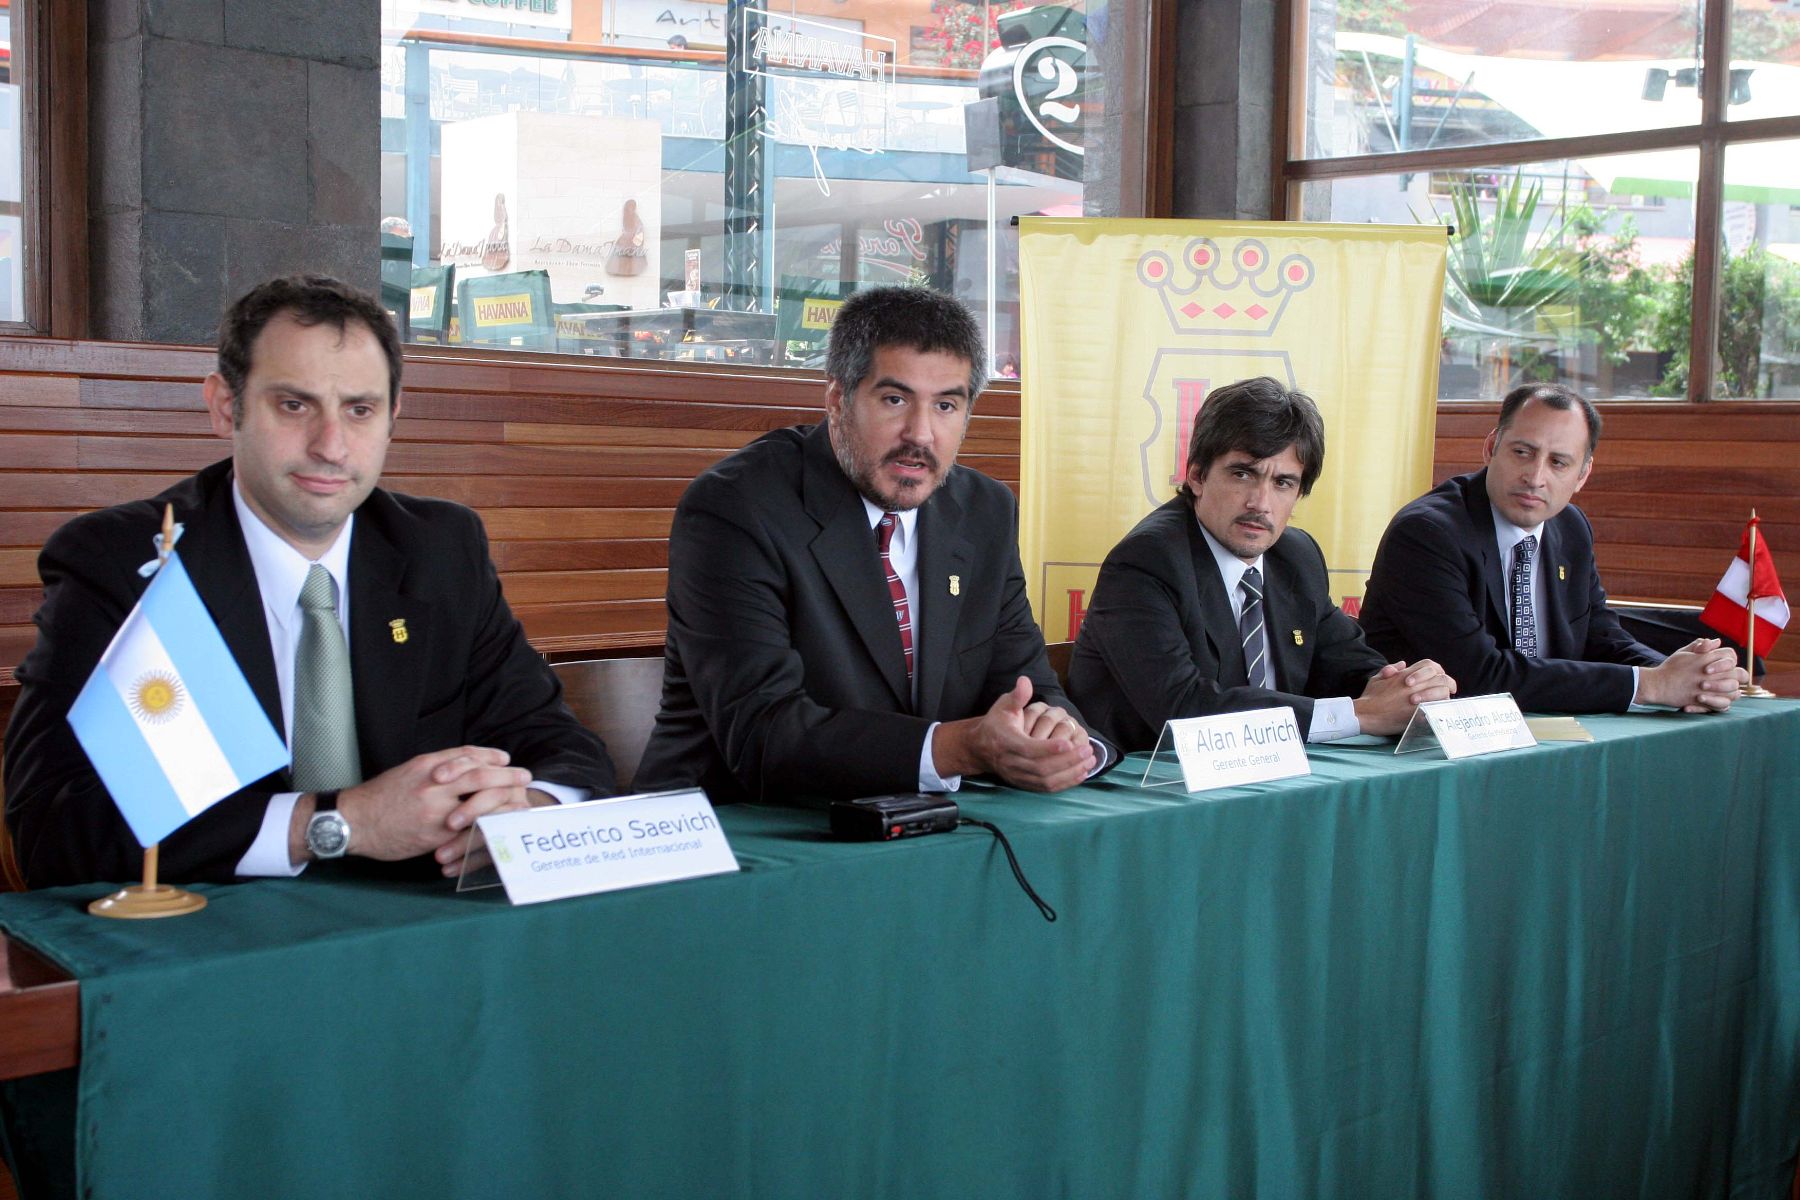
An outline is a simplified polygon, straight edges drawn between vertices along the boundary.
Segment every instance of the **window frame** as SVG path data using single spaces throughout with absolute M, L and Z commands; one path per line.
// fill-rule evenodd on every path
M 87 17 L 85 4 L 58 4 L 45 0 L 12 0 L 10 7 L 13 56 L 27 63 L 26 80 L 21 94 L 22 238 L 24 320 L 0 322 L 0 336 L 86 337 L 89 299 L 87 227 Z
M 1720 399 L 1753 402 L 1753 398 L 1714 396 L 1719 357 L 1720 261 L 1724 158 L 1727 147 L 1762 141 L 1800 139 L 1800 115 L 1744 121 L 1728 120 L 1730 23 L 1732 0 L 1704 0 L 1702 15 L 1702 112 L 1698 124 L 1635 131 L 1331 158 L 1303 158 L 1309 49 L 1306 0 L 1278 0 L 1278 78 L 1273 180 L 1274 219 L 1283 220 L 1299 209 L 1302 184 L 1374 175 L 1489 166 L 1509 166 L 1560 159 L 1667 149 L 1698 149 L 1699 159 L 1694 202 L 1694 263 L 1691 335 L 1686 403 L 1705 403 Z

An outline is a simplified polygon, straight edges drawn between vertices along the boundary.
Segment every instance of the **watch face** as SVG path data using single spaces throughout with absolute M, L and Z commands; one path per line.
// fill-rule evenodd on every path
M 349 832 L 348 822 L 339 812 L 330 811 L 316 814 L 310 820 L 307 830 L 308 847 L 315 856 L 322 858 L 342 857 L 347 847 Z

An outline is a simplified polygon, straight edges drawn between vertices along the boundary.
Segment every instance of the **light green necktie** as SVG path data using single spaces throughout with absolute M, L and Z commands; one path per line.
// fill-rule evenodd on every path
M 348 788 L 361 782 L 359 745 L 356 734 L 352 685 L 347 646 L 337 614 L 335 581 L 322 565 L 311 566 L 300 595 L 302 627 L 295 663 L 293 694 L 292 787 L 303 792 Z

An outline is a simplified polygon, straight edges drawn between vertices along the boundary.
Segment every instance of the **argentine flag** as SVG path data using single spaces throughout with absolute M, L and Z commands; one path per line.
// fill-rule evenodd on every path
M 176 554 L 172 552 L 110 644 L 68 714 L 74 732 L 140 844 L 151 846 L 216 802 L 289 763 L 289 753 L 242 674 Z

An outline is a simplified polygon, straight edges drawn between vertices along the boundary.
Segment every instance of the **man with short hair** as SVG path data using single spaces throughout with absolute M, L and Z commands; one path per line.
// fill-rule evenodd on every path
M 922 288 L 888 287 L 860 291 L 839 310 L 829 339 L 824 423 L 770 432 L 697 478 L 679 503 L 670 539 L 663 705 L 636 779 L 643 788 L 701 785 L 715 801 L 803 802 L 957 788 L 964 775 L 987 775 L 1039 792 L 1067 789 L 1110 762 L 1058 688 L 1028 604 L 1017 548 L 1015 498 L 1002 484 L 954 463 L 984 378 L 985 349 L 972 315 L 954 299 Z
M 470 826 L 479 815 L 610 791 L 614 776 L 602 744 L 561 704 L 559 684 L 506 606 L 478 517 L 459 505 L 392 494 L 377 487 L 400 404 L 401 349 L 390 318 L 373 299 L 331 278 L 307 275 L 265 282 L 235 303 L 222 321 L 218 367 L 202 387 L 213 430 L 232 442 L 232 455 L 156 497 L 74 518 L 51 536 L 39 561 L 45 589 L 37 643 L 17 670 L 23 689 L 5 740 L 6 818 L 30 886 L 136 878 L 141 851 L 69 727 L 66 714 L 113 636 L 149 583 L 139 566 L 154 558 L 165 504 L 173 504 L 180 559 L 273 726 L 287 733 L 293 764 L 210 807 L 161 843 L 161 873 L 175 881 L 297 874 L 313 859 L 348 855 L 456 873 Z
M 1433 661 L 1388 663 L 1365 643 L 1357 625 L 1331 602 L 1325 560 L 1314 539 L 1287 523 L 1298 500 L 1309 493 L 1324 467 L 1323 421 L 1311 398 L 1265 376 L 1224 386 L 1208 395 L 1192 429 L 1185 477 L 1177 495 L 1147 516 L 1106 556 L 1069 664 L 1069 691 L 1100 730 L 1127 751 L 1153 748 L 1167 720 L 1289 705 L 1304 736 L 1317 743 L 1365 733 L 1390 734 L 1402 731 L 1419 703 L 1449 697 L 1457 686 Z
M 1588 480 L 1602 425 L 1593 403 L 1560 384 L 1523 385 L 1508 394 L 1483 448 L 1484 469 L 1447 480 L 1397 513 L 1381 540 L 1360 615 L 1370 643 L 1387 654 L 1439 657 L 1470 694 L 1508 692 L 1527 712 L 1623 712 L 1640 705 L 1698 711 L 1724 710 L 1749 678 L 1718 639 L 1697 639 L 1668 658 L 1631 637 L 1608 607 L 1595 565 L 1592 526 L 1571 500 Z

